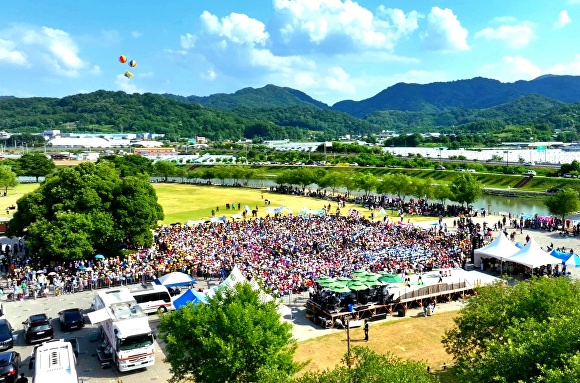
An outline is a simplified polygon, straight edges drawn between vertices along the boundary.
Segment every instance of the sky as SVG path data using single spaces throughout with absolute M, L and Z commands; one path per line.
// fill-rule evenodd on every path
M 294 88 L 330 105 L 342 100 L 360 100 L 368 98 L 397 83 L 426 83 L 483 77 L 509 82 L 532 79 L 545 74 L 580 75 L 580 0 L 391 0 L 181 0 L 149 1 L 124 0 L 117 2 L 89 0 L 19 0 L 5 2 L 0 10 L 0 95 L 23 97 L 60 97 L 99 90 L 205 96 L 217 93 L 231 93 L 247 87 L 259 88 L 269 84 Z M 118 61 L 120 54 L 138 63 L 133 69 Z M 135 75 L 130 80 L 123 75 L 128 70 Z

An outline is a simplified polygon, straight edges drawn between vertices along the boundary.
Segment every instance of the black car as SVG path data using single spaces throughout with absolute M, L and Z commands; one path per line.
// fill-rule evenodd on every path
M 68 331 L 76 329 L 80 329 L 84 327 L 85 323 L 82 310 L 77 308 L 73 308 L 71 309 L 67 309 L 59 312 L 59 317 L 60 327 L 61 331 Z
M 14 341 L 13 340 L 13 329 L 10 323 L 5 319 L 0 319 L 0 349 L 4 350 L 11 349 L 13 346 Z
M 26 344 L 30 344 L 36 341 L 43 341 L 53 339 L 54 330 L 50 322 L 51 318 L 50 318 L 45 314 L 36 314 L 30 316 L 26 321 L 22 322 L 24 326 L 24 333 Z
M 550 188 L 552 189 L 548 189 L 547 192 L 550 193 L 557 193 L 561 191 L 563 191 L 563 189 L 561 188 Z
M 21 358 L 19 353 L 14 351 L 7 352 L 0 352 L 0 381 L 6 382 L 13 383 L 18 379 L 19 372 L 21 365 Z

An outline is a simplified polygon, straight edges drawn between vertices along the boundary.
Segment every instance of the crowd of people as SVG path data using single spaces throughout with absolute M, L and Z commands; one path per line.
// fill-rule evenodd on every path
M 234 266 L 238 266 L 246 278 L 256 278 L 273 295 L 280 296 L 288 293 L 306 291 L 320 276 L 347 277 L 354 271 L 360 269 L 376 272 L 386 271 L 396 273 L 427 271 L 434 268 L 461 267 L 470 253 L 469 227 L 461 224 L 456 231 L 448 233 L 441 228 L 426 229 L 397 222 L 370 221 L 364 217 L 340 216 L 278 216 L 272 217 L 190 225 L 174 225 L 161 227 L 155 235 L 154 245 L 150 248 L 139 250 L 123 259 L 117 258 L 95 259 L 45 264 L 40 260 L 25 256 L 16 256 L 8 273 L 11 292 L 25 293 L 17 289 L 32 291 L 37 290 L 41 295 L 49 287 L 57 294 L 73 293 L 77 291 L 144 282 L 173 271 L 181 271 L 198 278 L 218 277 L 225 278 Z

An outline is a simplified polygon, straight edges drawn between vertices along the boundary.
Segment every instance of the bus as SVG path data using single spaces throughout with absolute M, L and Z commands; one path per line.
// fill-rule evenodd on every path
M 130 293 L 145 313 L 166 312 L 170 310 L 175 310 L 168 290 L 165 286 L 152 283 L 148 283 L 146 284 L 138 285 L 130 288 Z
M 78 383 L 78 378 L 76 368 L 77 358 L 76 360 L 75 351 L 71 343 L 62 339 L 55 339 L 43 343 L 35 348 L 33 355 L 30 362 L 34 364 L 34 368 L 33 383 L 52 383 L 56 382 L 63 383 Z

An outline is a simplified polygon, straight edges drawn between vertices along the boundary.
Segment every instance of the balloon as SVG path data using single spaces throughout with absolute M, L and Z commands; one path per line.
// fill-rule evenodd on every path
M 133 77 L 135 75 L 129 71 L 126 71 L 124 75 L 126 77 L 129 79 Z
M 122 55 L 119 58 L 119 62 L 124 64 L 124 62 L 125 64 L 127 60 L 126 56 Z
M 129 62 L 129 66 L 132 67 L 136 67 L 137 64 L 135 60 L 130 60 Z

